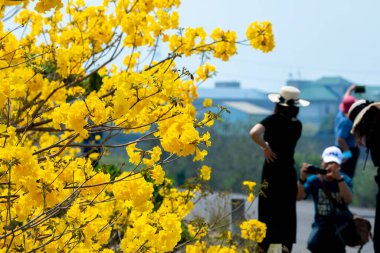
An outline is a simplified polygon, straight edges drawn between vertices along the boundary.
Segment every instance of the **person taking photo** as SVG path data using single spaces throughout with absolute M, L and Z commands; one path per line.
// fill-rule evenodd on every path
M 341 166 L 341 170 L 346 174 L 352 178 L 354 178 L 355 170 L 360 153 L 360 149 L 356 144 L 354 136 L 351 134 L 352 122 L 348 117 L 348 112 L 352 104 L 358 100 L 351 94 L 360 86 L 352 85 L 346 91 L 340 104 L 339 109 L 336 115 L 334 132 L 335 134 L 335 145 L 341 149 L 343 153 L 343 162 Z
M 342 163 L 343 155 L 340 149 L 336 146 L 326 147 L 322 154 L 321 170 L 318 172 L 309 168 L 312 168 L 310 164 L 304 163 L 300 170 L 300 176 L 297 185 L 298 189 L 297 200 L 304 200 L 309 194 L 313 198 L 315 214 L 311 232 L 308 239 L 307 248 L 313 253 L 345 253 L 345 244 L 341 239 L 337 233 L 336 218 L 337 208 L 330 199 L 331 198 L 341 206 L 347 208 L 347 205 L 351 203 L 352 199 L 352 182 L 351 178 L 342 172 L 340 167 Z

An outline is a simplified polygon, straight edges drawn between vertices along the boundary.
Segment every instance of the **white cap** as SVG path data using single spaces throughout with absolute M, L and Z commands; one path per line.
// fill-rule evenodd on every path
M 323 151 L 322 156 L 323 162 L 327 163 L 332 162 L 334 162 L 340 165 L 342 161 L 342 153 L 340 149 L 338 147 L 334 146 L 330 146 Z

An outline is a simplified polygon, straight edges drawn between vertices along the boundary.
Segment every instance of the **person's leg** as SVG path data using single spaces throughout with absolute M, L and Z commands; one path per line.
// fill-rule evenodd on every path
M 260 243 L 259 244 L 259 249 L 260 247 L 259 252 L 262 253 L 266 253 L 268 251 L 270 243 L 266 240 L 264 238 L 264 241 Z
M 374 249 L 375 253 L 380 253 L 380 181 L 379 172 L 378 170 L 378 174 L 375 178 L 376 183 L 377 181 L 378 187 L 378 191 L 376 199 L 376 211 L 375 216 L 374 233 L 373 237 Z
M 284 243 L 283 246 L 282 252 L 285 253 L 291 253 L 293 245 L 293 243 Z
M 327 248 L 325 250 L 326 253 L 346 253 L 345 245 L 342 242 L 338 237 L 334 236 L 331 236 L 332 239 L 328 245 L 327 243 Z
M 329 224 L 324 232 L 326 232 L 321 236 L 320 246 L 319 250 L 322 250 L 319 252 L 330 253 L 344 253 L 346 252 L 344 243 L 343 242 L 336 234 L 336 230 L 335 221 L 333 220 L 328 220 Z
M 266 236 L 263 241 L 259 244 L 260 251 L 258 252 L 267 252 L 270 244 L 272 243 L 272 237 L 271 239 L 272 233 L 272 223 L 270 219 L 267 214 L 271 212 L 267 210 L 271 207 L 271 203 L 266 196 L 259 196 L 258 201 L 258 218 L 261 222 L 265 223 L 267 227 Z
M 351 178 L 353 178 L 355 174 L 355 171 L 360 151 L 358 147 L 352 147 L 354 148 L 350 148 L 351 154 L 352 152 L 352 157 L 343 162 L 341 166 L 341 171 L 343 172 Z

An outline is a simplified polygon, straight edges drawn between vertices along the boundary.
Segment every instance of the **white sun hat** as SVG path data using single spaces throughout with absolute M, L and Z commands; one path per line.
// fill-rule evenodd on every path
M 360 99 L 351 106 L 349 111 L 348 114 L 348 115 L 350 119 L 353 123 L 352 130 L 351 128 L 351 133 L 354 133 L 357 126 L 362 119 L 365 114 L 371 109 L 369 108 L 375 107 L 379 108 L 380 111 L 380 102 L 374 102 L 362 99 Z
M 300 90 L 297 88 L 293 86 L 283 86 L 280 91 L 280 93 L 269 93 L 268 96 L 269 100 L 275 103 L 277 103 L 284 106 L 290 106 L 303 107 L 307 106 L 311 103 L 310 102 L 303 99 L 300 99 Z

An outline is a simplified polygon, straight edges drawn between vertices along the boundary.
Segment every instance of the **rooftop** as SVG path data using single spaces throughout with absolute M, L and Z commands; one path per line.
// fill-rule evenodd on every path
M 331 101 L 335 101 L 338 99 L 337 98 L 328 88 L 324 86 L 311 85 L 309 86 L 305 86 L 301 91 L 301 96 L 303 99 L 310 100 L 318 100 Z
M 327 86 L 336 85 L 345 85 L 350 86 L 353 82 L 347 80 L 339 76 L 334 76 L 336 77 L 323 77 L 313 82 L 313 84 L 320 85 L 329 85 Z
M 223 103 L 230 107 L 246 113 L 250 115 L 268 115 L 272 113 L 273 112 L 269 110 L 259 106 L 253 104 L 248 102 L 236 101 L 228 101 Z
M 198 91 L 198 97 L 201 98 L 222 99 L 226 98 L 231 99 L 252 99 L 256 100 L 256 99 L 260 100 L 267 99 L 267 93 L 256 89 L 231 88 L 199 88 Z

